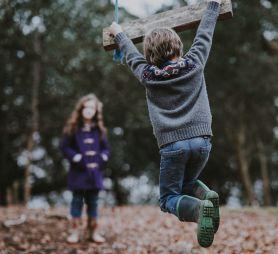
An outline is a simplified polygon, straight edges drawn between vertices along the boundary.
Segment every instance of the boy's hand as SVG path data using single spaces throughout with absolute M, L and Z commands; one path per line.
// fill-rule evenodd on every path
M 110 25 L 109 29 L 110 35 L 111 33 L 114 37 L 115 36 L 119 33 L 123 32 L 123 30 L 121 26 L 115 22 L 114 22 Z

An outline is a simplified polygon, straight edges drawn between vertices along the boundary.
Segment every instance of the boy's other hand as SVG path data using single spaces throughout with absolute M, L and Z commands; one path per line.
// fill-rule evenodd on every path
M 123 30 L 121 26 L 115 22 L 114 22 L 110 25 L 109 29 L 110 35 L 111 33 L 114 37 L 115 36 L 119 33 L 123 32 Z

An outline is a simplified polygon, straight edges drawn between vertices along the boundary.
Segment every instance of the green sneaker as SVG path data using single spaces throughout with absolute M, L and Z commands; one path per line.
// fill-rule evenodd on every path
M 200 208 L 198 221 L 197 236 L 198 241 L 200 245 L 201 246 L 206 248 L 210 246 L 213 242 L 214 238 L 214 234 L 213 221 L 214 210 L 212 202 L 208 200 L 202 200 L 201 203 Z
M 214 207 L 214 213 L 213 222 L 214 228 L 214 232 L 215 234 L 218 230 L 220 222 L 220 217 L 219 200 L 219 196 L 216 192 L 209 189 L 204 183 L 199 180 L 197 180 L 196 183 L 196 185 L 194 189 L 194 195 L 198 198 L 202 200 L 207 200 L 211 201 Z
M 220 221 L 220 217 L 219 200 L 219 195 L 214 191 L 210 191 L 206 193 L 205 199 L 211 201 L 213 205 L 214 209 L 213 224 L 214 229 L 214 233 L 216 233 L 218 230 Z

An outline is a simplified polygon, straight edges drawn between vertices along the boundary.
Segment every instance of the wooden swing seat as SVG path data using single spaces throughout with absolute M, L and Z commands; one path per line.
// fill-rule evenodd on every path
M 183 7 L 152 15 L 148 17 L 134 20 L 123 23 L 121 25 L 124 31 L 127 35 L 134 43 L 138 43 L 142 42 L 145 34 L 150 30 L 155 28 L 166 27 L 170 27 L 179 32 L 196 27 L 199 23 L 206 8 L 207 4 L 206 2 L 200 2 L 197 4 Z M 219 20 L 225 20 L 233 17 L 232 3 L 231 0 L 222 0 L 221 9 L 219 17 Z M 103 29 L 103 46 L 106 51 L 112 50 L 118 48 L 113 39 L 110 35 L 108 31 L 108 27 Z

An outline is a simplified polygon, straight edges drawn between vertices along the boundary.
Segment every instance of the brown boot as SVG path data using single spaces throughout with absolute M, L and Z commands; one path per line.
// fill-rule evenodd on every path
M 80 240 L 80 232 L 81 220 L 79 219 L 74 218 L 73 220 L 72 218 L 71 225 L 71 229 L 69 230 L 69 234 L 67 238 L 67 242 L 71 244 L 74 244 L 79 242 Z
M 97 232 L 97 220 L 92 218 L 88 218 L 88 226 L 87 224 L 88 232 L 88 238 L 89 240 L 100 244 L 105 242 L 105 238 L 99 234 Z

